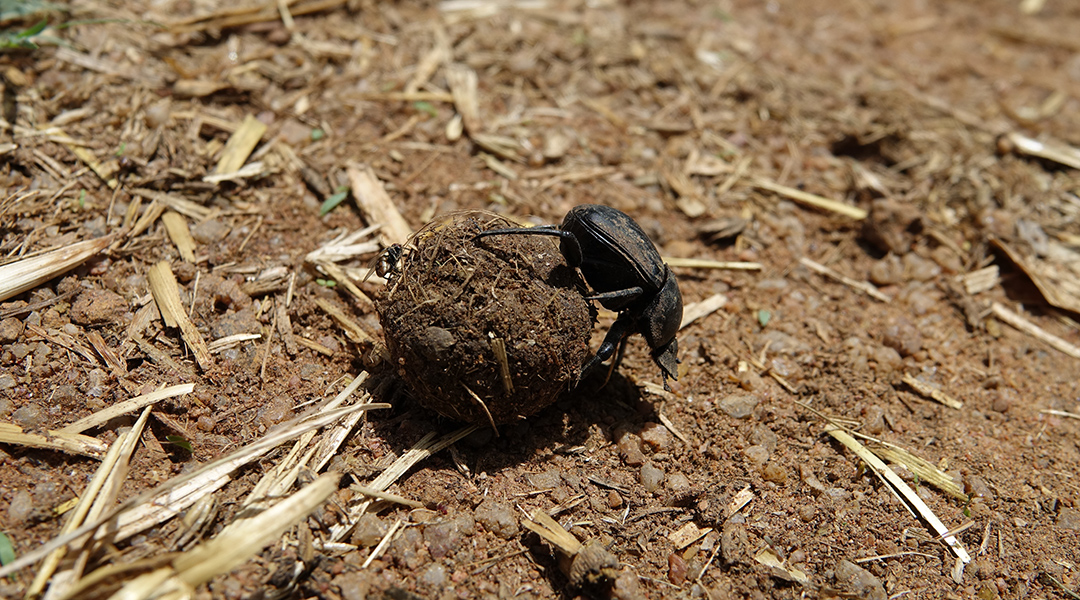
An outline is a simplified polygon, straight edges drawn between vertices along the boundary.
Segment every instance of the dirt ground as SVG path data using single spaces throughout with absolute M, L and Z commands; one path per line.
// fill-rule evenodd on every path
M 0 269 L 85 240 L 111 236 L 79 266 L 0 302 L 0 420 L 29 433 L 54 432 L 109 406 L 167 385 L 194 383 L 194 390 L 155 404 L 110 507 L 196 470 L 317 409 L 363 371 L 371 401 L 391 404 L 355 420 L 322 467 L 303 467 L 271 500 L 287 497 L 325 471 L 342 474 L 331 499 L 236 567 L 194 584 L 196 598 L 750 598 L 1077 598 L 1080 591 L 1080 355 L 1080 223 L 1080 3 L 1055 0 L 717 2 L 284 0 L 245 10 L 204 0 L 76 2 L 27 48 L 0 53 L 4 83 L 0 155 Z M 668 394 L 640 335 L 606 386 L 601 372 L 527 420 L 478 430 L 406 471 L 385 490 L 414 504 L 378 503 L 351 528 L 347 521 L 365 496 L 350 484 L 369 484 L 431 432 L 444 436 L 462 427 L 420 406 L 388 365 L 379 320 L 369 299 L 385 292 L 377 278 L 361 281 L 378 252 L 402 230 L 364 207 L 359 178 L 387 194 L 411 231 L 448 210 L 483 209 L 538 223 L 559 223 L 570 206 L 608 204 L 632 215 L 673 263 L 687 308 L 710 298 L 723 305 L 680 330 L 680 377 Z M 288 459 L 291 441 L 237 468 L 196 508 L 122 539 L 69 551 L 59 570 L 84 574 L 115 568 L 79 597 L 106 597 L 145 569 L 166 564 L 226 530 L 259 480 Z M 0 528 L 19 558 L 59 535 L 102 458 L 0 442 Z M 831 422 L 904 449 L 946 473 L 954 491 L 900 465 L 894 469 L 953 534 L 945 537 L 911 512 L 863 460 L 825 431 Z M 562 567 L 552 543 L 528 526 L 539 508 L 582 542 L 597 541 L 618 561 L 585 578 Z M 200 353 L 158 313 L 150 269 L 164 260 L 176 277 L 182 309 L 205 342 L 243 333 L 262 336 Z M 307 256 L 338 236 L 375 223 L 380 243 L 320 271 Z M 141 413 L 136 409 L 82 431 L 84 444 L 115 442 Z M 40 561 L 0 581 L 0 598 L 22 597 L 41 568 Z M 1055 347 L 1005 322 L 1012 313 L 1061 340 Z M 687 258 L 758 264 L 757 270 L 677 265 Z M 221 157 L 240 157 L 241 174 L 219 181 Z M 602 310 L 590 344 L 595 350 L 616 315 Z M 185 259 L 166 221 L 194 238 Z M 4 21 L 6 33 L 26 31 L 40 18 Z M 244 127 L 257 133 L 245 152 L 232 145 Z M 320 205 L 347 190 L 353 194 L 323 216 Z M 961 573 L 949 537 L 971 557 Z M 930 398 L 923 386 L 959 402 L 952 407 Z M 2 14 L 33 4 L 4 0 Z

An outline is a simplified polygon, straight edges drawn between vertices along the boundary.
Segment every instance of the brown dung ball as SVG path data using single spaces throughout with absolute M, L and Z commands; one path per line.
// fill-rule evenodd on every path
M 547 406 L 572 385 L 589 354 L 589 342 L 595 313 L 582 294 L 584 285 L 576 271 L 567 265 L 553 237 L 525 235 L 502 235 L 473 240 L 480 231 L 514 226 L 497 215 L 477 211 L 447 215 L 417 232 L 398 264 L 376 306 L 395 369 L 422 404 L 450 418 L 473 423 L 505 423 L 530 415 Z

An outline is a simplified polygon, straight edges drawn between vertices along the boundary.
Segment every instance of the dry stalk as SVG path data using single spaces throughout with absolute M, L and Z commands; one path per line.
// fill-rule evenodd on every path
M 100 238 L 80 242 L 33 257 L 19 260 L 0 267 L 0 302 L 26 291 L 32 289 L 76 267 L 110 245 L 116 239 L 112 234 Z
M 178 286 L 168 261 L 161 261 L 149 269 L 147 277 L 153 297 L 167 326 L 172 327 L 179 327 L 182 337 L 194 354 L 196 361 L 202 369 L 206 370 L 213 366 L 213 360 L 201 334 L 184 309 L 179 294 Z

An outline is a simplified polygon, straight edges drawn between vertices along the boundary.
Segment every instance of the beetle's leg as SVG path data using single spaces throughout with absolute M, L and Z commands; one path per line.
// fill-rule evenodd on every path
M 473 240 L 496 235 L 546 235 L 560 238 L 560 250 L 569 265 L 575 268 L 580 266 L 582 261 L 582 255 L 579 242 L 574 234 L 560 229 L 553 225 L 528 228 L 514 228 L 487 230 L 476 235 Z
M 623 337 L 618 346 L 618 349 L 614 359 L 611 363 L 608 370 L 603 384 L 601 387 L 605 386 L 609 381 L 611 376 L 622 361 L 630 336 L 628 335 Z
M 631 300 L 638 297 L 645 292 L 641 286 L 635 286 L 635 287 L 587 296 L 586 299 L 591 301 L 594 300 L 602 302 L 606 300 L 628 298 Z
M 619 316 L 606 335 L 601 345 L 594 356 L 586 363 L 579 373 L 578 378 L 578 382 L 596 365 L 602 363 L 615 354 L 617 349 L 633 331 L 633 319 L 629 317 L 624 313 Z

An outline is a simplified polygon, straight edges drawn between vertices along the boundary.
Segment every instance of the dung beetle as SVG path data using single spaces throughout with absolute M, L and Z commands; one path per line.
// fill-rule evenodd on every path
M 599 301 L 604 308 L 620 313 L 593 358 L 582 368 L 578 380 L 594 366 L 606 360 L 618 351 L 612 369 L 620 362 L 628 337 L 636 332 L 642 334 L 650 347 L 653 360 L 661 370 L 664 386 L 668 390 L 667 378 L 677 379 L 677 332 L 681 324 L 683 309 L 681 293 L 674 273 L 663 261 L 653 242 L 632 218 L 620 210 L 602 205 L 584 204 L 573 207 L 565 216 L 561 226 L 552 225 L 529 228 L 513 228 L 484 231 L 473 239 L 497 235 L 523 234 L 556 236 L 560 238 L 560 251 L 570 266 L 578 268 L 595 293 L 585 299 Z

